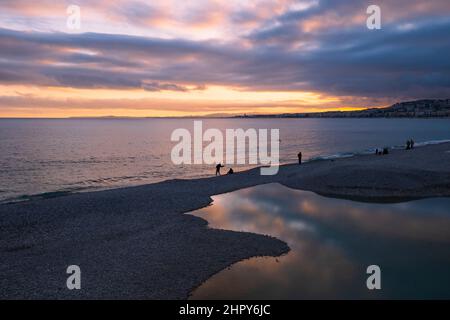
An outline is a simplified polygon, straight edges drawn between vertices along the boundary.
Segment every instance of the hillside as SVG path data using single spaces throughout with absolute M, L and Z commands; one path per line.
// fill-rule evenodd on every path
M 252 115 L 236 116 L 240 118 L 245 117 L 257 118 L 261 117 L 296 118 L 379 118 L 402 117 L 416 118 L 437 117 L 450 117 L 450 99 L 429 99 L 425 100 L 420 100 L 397 103 L 389 107 L 383 108 L 373 108 L 355 111 L 338 111 L 309 113 L 295 113 L 275 115 Z

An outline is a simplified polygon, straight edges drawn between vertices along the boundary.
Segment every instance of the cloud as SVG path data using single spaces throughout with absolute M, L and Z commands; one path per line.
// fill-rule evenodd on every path
M 104 1 L 95 1 L 90 8 L 94 11 L 105 8 L 104 16 L 111 14 L 114 20 L 126 21 L 132 28 L 144 25 L 172 25 L 197 27 L 204 22 L 232 30 L 242 27 L 233 38 L 204 40 L 197 40 L 186 37 L 163 37 L 92 32 L 73 34 L 52 31 L 46 32 L 0 29 L 0 84 L 12 84 L 82 88 L 140 89 L 151 91 L 170 91 L 182 93 L 212 85 L 230 86 L 238 90 L 261 91 L 303 91 L 324 93 L 330 95 L 380 99 L 403 99 L 450 96 L 450 43 L 448 39 L 450 20 L 444 13 L 450 9 L 449 2 L 439 0 L 427 3 L 420 1 L 380 1 L 383 17 L 383 30 L 372 31 L 365 28 L 365 4 L 352 0 L 318 1 L 261 1 L 255 5 L 216 1 L 208 5 L 212 13 L 208 14 L 195 3 L 192 11 L 177 10 L 172 14 L 172 2 L 147 2 L 119 3 L 109 8 Z M 30 16 L 34 14 L 27 2 L 6 1 L 5 10 Z M 43 1 L 44 8 L 51 9 L 51 2 Z
M 141 87 L 148 91 L 174 91 L 185 92 L 189 90 L 187 87 L 182 86 L 175 84 L 168 83 L 148 82 L 143 82 Z

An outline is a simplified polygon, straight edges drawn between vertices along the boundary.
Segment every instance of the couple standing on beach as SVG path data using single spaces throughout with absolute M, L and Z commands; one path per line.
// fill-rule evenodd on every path
M 216 165 L 216 170 L 215 174 L 216 176 L 221 175 L 220 170 L 221 168 L 226 167 L 220 163 Z M 298 156 L 298 162 L 300 166 L 302 162 L 302 152 L 299 152 L 297 156 Z M 232 168 L 231 167 L 227 173 L 228 174 L 233 174 L 234 172 Z
M 406 145 L 406 150 L 409 150 L 414 148 L 414 143 L 415 143 L 413 139 L 409 139 L 411 140 L 407 140 Z
M 220 176 L 221 175 L 220 170 L 221 168 L 226 167 L 220 163 L 216 165 L 216 171 L 215 175 L 217 176 L 218 175 Z M 228 174 L 233 174 L 234 172 L 232 168 L 231 167 L 227 173 Z

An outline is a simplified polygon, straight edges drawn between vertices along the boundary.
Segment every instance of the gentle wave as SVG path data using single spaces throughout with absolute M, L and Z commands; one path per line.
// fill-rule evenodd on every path
M 124 187 L 141 185 L 130 183 L 134 181 L 141 181 L 150 177 L 147 175 L 138 175 L 136 176 L 126 176 L 112 177 L 97 179 L 92 179 L 71 183 L 72 187 L 46 192 L 34 194 L 25 194 L 14 197 L 1 200 L 0 204 L 14 203 L 36 199 L 41 199 L 57 197 L 75 193 L 106 190 L 114 189 Z M 372 148 L 361 151 L 349 152 L 341 152 L 333 154 L 319 156 L 313 157 L 305 161 L 306 162 L 354 157 L 358 155 L 366 155 L 375 153 L 376 149 L 381 150 L 384 148 L 380 147 L 378 148 Z M 434 140 L 418 142 L 414 143 L 416 147 L 423 147 L 429 145 L 441 144 L 450 142 L 450 138 L 449 140 Z M 160 178 L 160 181 L 168 180 L 172 178 L 166 174 L 159 173 L 145 172 L 154 178 Z M 188 179 L 193 179 L 204 178 L 210 175 L 202 174 L 184 177 Z M 122 185 L 114 185 L 108 186 L 107 182 L 118 182 L 123 181 L 129 182 Z M 398 145 L 396 146 L 387 147 L 390 149 L 403 149 L 406 147 Z M 154 183 L 159 181 L 153 181 L 149 183 Z
M 322 160 L 327 160 L 343 158 L 347 158 L 355 156 L 362 155 L 374 154 L 376 150 L 382 150 L 386 147 L 379 147 L 367 149 L 363 151 L 347 152 L 342 152 L 334 154 L 326 155 L 320 155 L 312 158 L 304 162 Z M 449 143 L 450 140 L 446 139 L 442 140 L 434 140 L 419 142 L 415 142 L 414 147 L 423 147 L 429 145 L 433 145 L 445 143 Z M 387 147 L 388 149 L 397 150 L 405 149 L 405 145 L 397 145 L 393 146 Z

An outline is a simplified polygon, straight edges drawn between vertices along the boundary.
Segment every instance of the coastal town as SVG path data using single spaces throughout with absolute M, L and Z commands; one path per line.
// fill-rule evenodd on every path
M 281 118 L 403 118 L 429 118 L 450 117 L 450 99 L 428 99 L 426 100 L 420 100 L 405 102 L 401 102 L 385 108 L 371 108 L 353 111 L 336 111 L 307 113 L 294 113 L 274 115 L 250 115 L 236 116 L 239 118 L 274 118 L 272 117 Z

